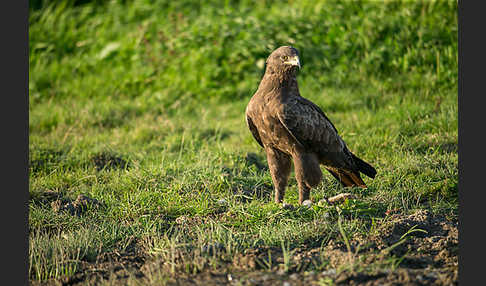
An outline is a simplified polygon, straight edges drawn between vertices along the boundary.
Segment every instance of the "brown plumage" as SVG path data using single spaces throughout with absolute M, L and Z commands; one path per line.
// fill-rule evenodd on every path
M 298 52 L 295 48 L 288 46 L 282 46 L 271 53 L 267 60 L 265 73 L 256 92 L 251 99 L 246 109 L 246 119 L 248 127 L 256 140 L 265 150 L 275 190 L 275 200 L 278 204 L 283 201 L 284 195 L 291 169 L 291 160 L 294 164 L 294 170 L 299 190 L 299 203 L 309 199 L 311 189 L 319 184 L 322 179 L 321 163 L 344 187 L 352 186 L 367 187 L 361 178 L 360 172 L 372 178 L 376 176 L 376 171 L 373 167 L 350 152 L 338 133 L 335 127 L 318 106 L 300 95 L 296 76 L 296 72 L 300 67 Z

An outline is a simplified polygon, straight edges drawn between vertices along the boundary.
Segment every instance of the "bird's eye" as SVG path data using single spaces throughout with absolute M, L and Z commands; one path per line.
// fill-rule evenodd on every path
M 283 56 L 283 60 L 288 60 L 288 56 Z

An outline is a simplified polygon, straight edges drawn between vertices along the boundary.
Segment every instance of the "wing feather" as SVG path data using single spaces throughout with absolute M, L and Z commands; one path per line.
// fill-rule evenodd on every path
M 278 115 L 280 121 L 285 127 L 304 147 L 315 150 L 317 148 L 321 150 L 323 148 L 331 152 L 341 151 L 343 147 L 343 142 L 334 126 L 328 118 L 324 114 L 320 108 L 311 102 L 302 97 L 294 97 L 284 104 L 284 107 Z
M 354 170 L 355 166 L 350 153 L 344 142 L 339 135 L 336 128 L 319 107 L 310 101 L 300 96 L 298 97 L 293 97 L 284 104 L 282 109 L 278 114 L 279 120 L 297 141 L 308 150 L 321 154 L 332 163 L 335 167 L 344 168 L 348 168 Z
M 264 147 L 262 142 L 257 128 L 253 123 L 253 122 L 249 116 L 247 114 L 246 117 L 246 121 L 250 131 L 255 139 L 259 144 L 262 147 Z

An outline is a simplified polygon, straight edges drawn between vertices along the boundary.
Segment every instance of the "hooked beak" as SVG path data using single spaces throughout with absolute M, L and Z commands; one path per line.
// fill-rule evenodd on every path
M 297 55 L 295 56 L 294 57 L 289 59 L 289 60 L 283 63 L 288 64 L 294 66 L 298 66 L 300 70 L 301 67 L 299 58 Z

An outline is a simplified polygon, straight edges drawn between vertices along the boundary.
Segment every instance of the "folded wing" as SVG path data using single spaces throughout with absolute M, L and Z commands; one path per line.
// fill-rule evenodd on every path
M 255 139 L 259 144 L 262 147 L 264 147 L 262 142 L 257 128 L 253 123 L 252 119 L 247 115 L 246 114 L 246 119 L 247 125 L 252 134 Z
M 319 107 L 310 101 L 300 96 L 298 97 L 293 97 L 284 104 L 278 115 L 280 121 L 297 141 L 304 147 L 306 151 L 313 152 L 318 154 L 323 164 L 330 167 L 352 171 L 357 171 L 351 152 L 347 149 L 346 145 L 339 135 L 337 130 L 331 122 L 325 115 Z

